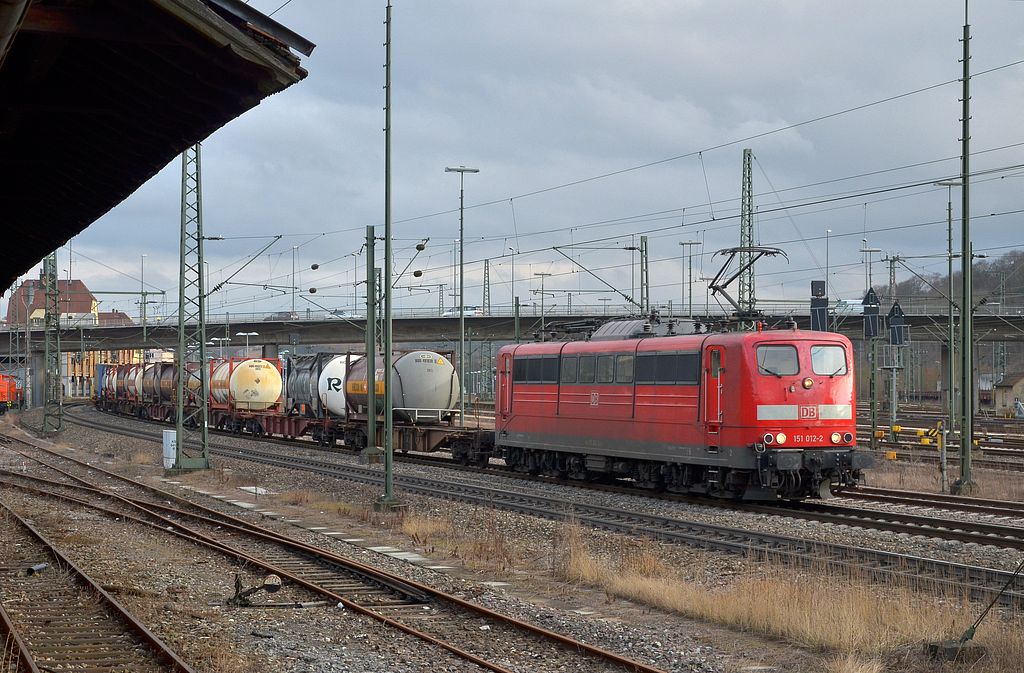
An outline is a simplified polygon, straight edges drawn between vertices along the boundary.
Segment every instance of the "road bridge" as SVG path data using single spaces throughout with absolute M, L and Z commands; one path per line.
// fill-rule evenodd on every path
M 365 320 L 325 319 L 322 314 L 294 320 L 263 319 L 260 315 L 211 316 L 207 324 L 207 339 L 231 339 L 231 347 L 238 347 L 247 337 L 235 336 L 240 333 L 256 333 L 247 339 L 251 345 L 265 346 L 355 344 L 363 343 L 365 333 Z M 157 322 L 141 325 L 97 326 L 88 325 L 64 326 L 61 331 L 61 348 L 66 351 L 150 348 L 174 348 L 177 343 L 177 322 L 172 319 L 167 322 Z M 393 321 L 395 342 L 400 343 L 457 341 L 459 336 L 459 318 L 400 313 Z M 1024 342 L 1024 314 L 979 313 L 975 317 L 975 336 L 981 342 Z M 474 340 L 509 341 L 515 339 L 515 321 L 512 315 L 466 316 L 466 329 Z M 580 334 L 586 334 L 586 324 L 595 325 L 613 318 L 600 311 L 589 311 L 582 307 L 571 312 L 549 313 L 545 318 L 545 328 L 561 339 L 566 324 L 580 326 Z M 906 323 L 911 326 L 913 339 L 921 341 L 944 341 L 948 317 L 944 314 L 906 314 Z M 793 320 L 801 330 L 810 330 L 809 312 L 788 311 L 783 314 L 766 315 L 764 320 L 766 328 L 783 326 Z M 836 318 L 837 331 L 856 341 L 863 336 L 863 316 L 847 315 Z M 539 315 L 529 314 L 520 317 L 520 332 L 524 340 L 531 340 L 540 334 L 541 322 Z M 725 320 L 724 314 L 695 316 L 694 320 L 713 327 Z M 41 349 L 44 334 L 40 326 L 29 329 L 31 342 Z M 4 340 L 4 330 L 0 330 L 0 351 Z M 24 333 L 24 329 L 13 326 L 14 333 Z

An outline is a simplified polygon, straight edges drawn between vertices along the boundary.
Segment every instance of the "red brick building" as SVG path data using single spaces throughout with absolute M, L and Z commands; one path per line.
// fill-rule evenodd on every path
M 8 324 L 24 324 L 27 319 L 42 322 L 45 311 L 45 290 L 41 271 L 40 278 L 26 280 L 13 292 L 8 302 L 6 320 Z M 58 301 L 63 322 L 70 318 L 78 318 L 87 323 L 95 324 L 97 312 L 97 300 L 81 280 L 58 280 Z

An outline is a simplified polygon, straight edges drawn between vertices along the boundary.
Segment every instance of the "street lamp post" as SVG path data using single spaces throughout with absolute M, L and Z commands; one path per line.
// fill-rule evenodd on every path
M 224 356 L 223 348 L 224 350 L 224 344 L 231 341 L 230 337 L 214 337 L 209 340 L 218 344 L 219 346 L 219 356 L 222 360 Z
M 295 282 L 296 264 L 296 255 L 298 246 L 292 246 L 292 272 L 291 283 L 292 289 L 291 314 L 290 318 L 294 319 L 296 310 L 296 291 L 297 287 Z
M 692 273 L 692 254 L 693 246 L 700 245 L 701 241 L 688 240 L 679 242 L 679 245 L 683 247 L 685 253 L 687 253 L 688 261 L 687 279 L 689 283 L 688 306 L 688 318 L 693 319 L 693 291 L 692 282 L 693 278 Z
M 246 357 L 248 357 L 249 351 L 249 337 L 254 336 L 259 336 L 259 333 L 255 332 L 238 332 L 235 336 L 244 336 L 245 338 Z
M 511 253 L 511 270 L 510 275 L 511 279 L 510 288 L 511 303 L 514 307 L 515 299 L 515 294 L 514 290 L 515 280 L 515 258 L 516 250 L 512 246 L 507 248 Z
M 882 252 L 881 248 L 869 247 L 867 245 L 867 239 L 862 239 L 863 247 L 858 251 L 865 254 L 865 277 L 866 281 L 865 296 L 872 286 L 872 261 L 871 254 Z
M 145 291 L 144 272 L 144 265 L 147 254 L 141 254 L 140 261 L 140 320 L 143 330 L 143 340 L 145 341 L 147 337 L 146 332 L 146 311 L 147 295 Z
M 830 237 L 832 230 L 827 228 L 826 231 L 826 252 L 825 279 L 826 284 L 825 287 L 825 293 L 826 299 L 829 295 L 830 279 L 829 249 Z
M 465 427 L 465 324 L 464 269 L 464 174 L 469 173 L 478 173 L 479 169 L 461 166 L 457 167 L 446 167 L 444 171 L 458 173 L 460 177 L 459 224 L 459 323 L 460 335 L 459 358 L 460 380 L 460 426 Z
M 947 285 L 948 299 L 947 316 L 948 364 L 946 374 L 948 378 L 947 389 L 947 397 L 948 419 L 945 425 L 947 437 L 956 429 L 956 389 L 954 384 L 956 372 L 955 368 L 956 354 L 955 338 L 953 288 L 953 262 L 954 256 L 953 247 L 952 209 L 951 192 L 952 188 L 962 186 L 962 182 L 955 180 L 937 182 L 936 186 L 947 186 Z
M 542 342 L 546 341 L 545 314 L 545 299 L 544 284 L 545 278 L 551 275 L 551 273 L 537 272 L 533 275 L 541 277 L 541 289 L 540 293 L 541 297 L 541 338 Z

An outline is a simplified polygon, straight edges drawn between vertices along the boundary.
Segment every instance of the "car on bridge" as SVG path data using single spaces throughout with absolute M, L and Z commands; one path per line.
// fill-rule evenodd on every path
M 466 317 L 475 317 L 484 316 L 485 312 L 480 307 L 474 306 L 463 306 L 463 315 Z M 460 315 L 459 307 L 454 307 L 443 312 L 441 317 L 459 317 Z
M 859 299 L 838 299 L 831 312 L 837 316 L 858 315 L 863 315 L 864 309 L 863 300 Z
M 301 315 L 297 312 L 289 311 L 282 311 L 284 312 L 279 312 L 269 315 L 262 320 L 266 321 L 284 321 L 299 320 Z

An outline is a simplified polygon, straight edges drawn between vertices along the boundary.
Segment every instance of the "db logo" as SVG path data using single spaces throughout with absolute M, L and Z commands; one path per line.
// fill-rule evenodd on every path
M 590 406 L 595 407 L 599 405 L 599 392 L 591 392 L 590 397 Z
M 817 407 L 812 405 L 800 405 L 799 408 L 799 419 L 817 419 Z

